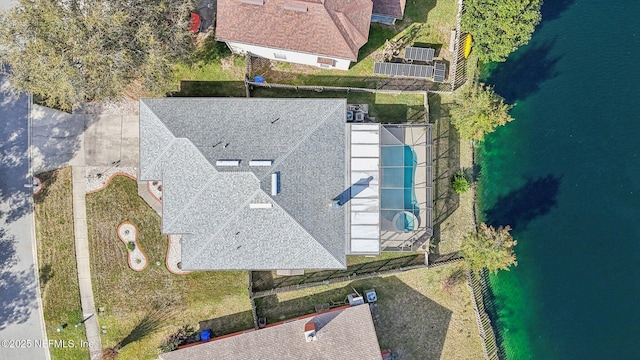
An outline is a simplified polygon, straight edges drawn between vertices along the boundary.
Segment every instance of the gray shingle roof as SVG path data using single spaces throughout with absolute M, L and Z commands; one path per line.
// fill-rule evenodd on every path
M 349 359 L 378 360 L 382 359 L 369 307 L 366 304 L 317 315 L 311 318 L 300 319 L 274 326 L 196 345 L 160 355 L 160 360 L 180 360 L 184 359 L 199 360 L 210 359 L 241 360 L 302 360 L 306 359 L 323 360 Z M 306 342 L 304 336 L 304 327 L 307 322 L 314 322 L 316 327 L 317 341 Z
M 333 210 L 329 207 L 330 201 L 347 187 L 345 121 L 346 99 L 245 99 L 223 98 L 164 98 L 160 99 L 141 99 L 140 107 L 140 180 L 163 180 L 163 233 L 183 233 L 182 268 L 187 269 L 314 269 L 344 268 L 346 264 L 346 233 L 344 209 Z M 271 195 L 271 174 L 280 173 L 280 194 Z M 239 166 L 225 167 L 216 165 L 217 160 L 240 160 Z M 272 160 L 272 166 L 249 166 L 250 160 Z M 271 203 L 271 209 L 250 209 L 250 203 Z

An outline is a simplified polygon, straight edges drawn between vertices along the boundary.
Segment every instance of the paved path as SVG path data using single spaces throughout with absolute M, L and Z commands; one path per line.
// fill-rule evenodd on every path
M 85 189 L 86 182 L 85 177 L 85 168 L 82 166 L 72 166 L 72 173 L 73 195 L 73 210 L 74 224 L 75 246 L 81 303 L 84 318 L 90 317 L 84 324 L 88 343 L 92 345 L 89 347 L 90 359 L 95 360 L 102 359 L 100 331 L 95 309 L 90 270 L 90 258 L 86 216 Z
M 37 346 L 47 339 L 45 330 L 39 286 L 37 258 L 36 253 L 32 195 L 31 189 L 23 186 L 30 183 L 28 148 L 29 143 L 28 120 L 30 99 L 25 95 L 16 99 L 0 90 L 0 359 L 49 359 L 49 353 L 46 347 Z M 0 88 L 6 90 L 8 85 L 0 74 Z M 16 344 L 15 340 L 23 340 Z

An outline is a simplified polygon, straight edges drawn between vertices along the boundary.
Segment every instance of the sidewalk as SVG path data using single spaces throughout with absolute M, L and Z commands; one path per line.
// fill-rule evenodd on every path
M 86 183 L 85 176 L 85 168 L 82 166 L 74 166 L 72 169 L 73 195 L 73 208 L 74 224 L 75 246 L 81 303 L 84 318 L 91 316 L 88 320 L 84 322 L 87 339 L 90 345 L 89 350 L 91 360 L 97 360 L 102 359 L 102 346 L 100 336 L 100 330 L 96 313 L 91 280 L 90 267 L 89 248 L 86 217 L 85 188 Z

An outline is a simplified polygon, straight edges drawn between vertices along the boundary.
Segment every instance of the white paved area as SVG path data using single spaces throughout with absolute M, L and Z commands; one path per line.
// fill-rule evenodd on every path
M 89 351 L 91 360 L 102 359 L 100 332 L 98 321 L 96 316 L 95 305 L 92 288 L 90 269 L 90 259 L 86 215 L 86 210 L 85 197 L 86 191 L 85 168 L 81 166 L 73 166 L 72 171 L 73 199 L 74 233 L 75 237 L 75 249 L 78 272 L 79 285 L 82 311 L 84 319 L 89 318 L 84 324 L 88 343 L 90 344 Z
M 28 152 L 28 115 L 30 99 L 26 96 L 15 98 L 3 91 L 9 86 L 0 74 L 0 120 L 0 359 L 49 359 L 49 353 L 46 347 L 36 346 L 46 340 L 46 335 L 39 291 L 31 189 L 23 185 L 30 183 Z

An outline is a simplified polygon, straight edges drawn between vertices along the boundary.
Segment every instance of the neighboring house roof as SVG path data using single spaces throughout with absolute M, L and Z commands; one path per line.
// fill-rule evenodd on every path
M 163 208 L 162 231 L 169 234 L 182 234 L 182 269 L 189 270 L 231 269 L 333 269 L 346 267 L 346 217 L 344 208 L 333 209 L 328 205 L 347 187 L 346 164 L 346 99 L 255 99 L 233 98 L 164 98 L 140 100 L 140 180 L 163 180 Z M 280 174 L 280 194 L 271 195 L 271 180 L 274 173 Z M 216 166 L 218 160 L 240 160 L 239 166 Z M 250 160 L 273 160 L 270 166 L 249 166 Z M 250 204 L 268 204 L 269 208 L 250 208 Z
M 315 1 L 281 0 L 219 0 L 216 29 L 216 40 L 229 41 L 327 56 L 357 61 L 359 48 L 367 42 L 373 5 L 371 0 L 319 0 Z M 306 11 L 289 10 L 284 8 L 298 8 Z M 257 5 L 252 3 L 262 3 L 265 5 Z
M 402 19 L 404 12 L 405 8 L 406 0 L 373 0 L 373 8 L 372 13 L 375 14 L 387 16 L 392 17 L 396 19 Z
M 374 360 L 382 358 L 369 307 L 366 303 L 355 307 L 342 308 L 310 317 L 291 321 L 269 327 L 211 341 L 183 348 L 179 350 L 159 355 L 161 360 L 179 360 L 183 359 L 200 360 L 208 359 L 243 360 L 251 359 L 278 360 L 324 359 L 328 360 L 345 359 L 359 359 Z M 317 341 L 306 342 L 304 334 L 305 325 L 310 322 L 315 323 Z

